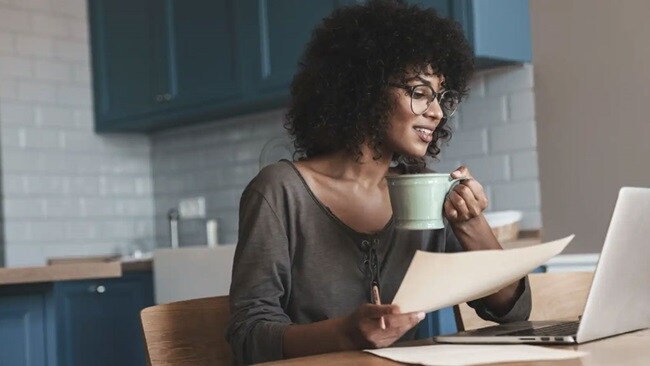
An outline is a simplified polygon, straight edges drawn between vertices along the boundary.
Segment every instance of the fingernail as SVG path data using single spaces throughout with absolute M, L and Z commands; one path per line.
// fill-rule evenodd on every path
M 422 320 L 424 319 L 426 314 L 424 312 L 420 312 L 417 314 L 418 320 Z

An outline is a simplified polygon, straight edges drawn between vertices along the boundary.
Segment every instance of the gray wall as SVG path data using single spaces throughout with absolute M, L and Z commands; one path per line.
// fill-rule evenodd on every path
M 149 137 L 133 135 L 98 136 L 93 131 L 93 123 L 86 4 L 84 0 L 31 1 L 0 0 L 0 143 L 3 217 L 5 233 L 5 266 L 43 264 L 47 257 L 118 253 L 134 243 L 153 243 L 153 202 Z
M 623 3 L 605 0 L 578 0 L 562 1 L 534 0 L 530 3 L 536 87 L 538 145 L 545 240 L 576 233 L 576 237 L 565 252 L 572 253 L 600 252 L 619 188 L 625 185 L 650 187 L 650 171 L 648 167 L 650 128 L 648 112 L 650 70 L 649 23 L 646 16 L 650 13 L 650 2 L 643 0 L 630 0 Z
M 451 171 L 461 164 L 467 165 L 473 174 L 483 185 L 490 201 L 489 210 L 519 210 L 524 212 L 521 229 L 541 229 L 539 184 L 536 147 L 537 143 L 535 127 L 533 65 L 523 65 L 481 72 L 474 78 L 468 100 L 461 105 L 458 118 L 454 117 L 455 131 L 448 147 L 443 148 L 441 160 L 434 168 L 441 171 Z
M 431 166 L 438 171 L 450 171 L 462 163 L 468 165 L 475 175 L 485 186 L 491 201 L 491 210 L 517 209 L 524 211 L 523 229 L 541 228 L 533 92 L 533 67 L 526 65 L 479 73 L 473 81 L 471 96 L 454 119 L 455 133 L 449 145 L 443 149 L 441 161 Z M 282 127 L 284 109 L 265 113 L 248 115 L 205 125 L 162 132 L 152 135 L 152 160 L 156 214 L 156 238 L 159 244 L 168 245 L 169 239 L 166 215 L 169 209 L 176 206 L 182 198 L 205 196 L 208 216 L 218 218 L 220 243 L 234 243 L 237 239 L 238 202 L 243 189 L 259 170 L 259 156 L 265 144 L 286 134 Z M 203 225 L 195 221 L 185 223 L 181 230 L 181 245 L 205 244 Z M 277 158 L 283 154 L 280 147 L 276 152 Z
M 164 246 L 169 243 L 166 213 L 184 197 L 206 196 L 208 216 L 220 218 L 220 243 L 233 243 L 237 236 L 237 208 L 241 191 L 259 169 L 259 155 L 267 142 L 285 134 L 282 125 L 284 110 L 248 115 L 198 126 L 161 132 L 149 137 L 141 135 L 95 135 L 93 124 L 86 4 L 85 0 L 28 1 L 0 0 L 0 149 L 5 263 L 11 266 L 43 263 L 49 256 L 104 254 L 126 251 L 135 243 Z M 533 68 L 529 65 L 480 73 L 476 76 L 472 94 L 455 119 L 456 133 L 450 145 L 443 150 L 443 160 L 432 167 L 447 172 L 462 163 L 467 164 L 486 187 L 494 209 L 519 209 L 525 212 L 523 228 L 540 228 L 540 216 L 533 93 Z M 205 235 L 199 222 L 188 222 L 181 226 L 183 244 L 204 244 Z M 280 147 L 270 155 L 276 157 L 288 153 Z
M 220 121 L 216 123 L 158 133 L 152 136 L 152 159 L 156 220 L 156 238 L 158 243 L 164 246 L 169 245 L 169 230 L 166 217 L 168 210 L 178 206 L 180 200 L 184 198 L 203 196 L 206 200 L 206 216 L 219 219 L 219 243 L 235 243 L 237 239 L 239 198 L 246 185 L 259 171 L 260 163 L 259 158 L 263 148 L 267 142 L 285 134 L 282 125 L 284 109 L 258 114 L 253 114 Z M 181 222 L 180 233 L 181 245 L 194 245 L 205 244 L 204 225 L 197 221 Z

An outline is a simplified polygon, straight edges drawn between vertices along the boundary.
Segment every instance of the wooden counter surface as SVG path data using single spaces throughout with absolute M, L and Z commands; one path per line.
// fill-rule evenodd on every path
M 67 280 L 78 280 L 102 278 L 114 278 L 121 277 L 124 272 L 135 271 L 148 271 L 152 269 L 152 260 L 148 260 L 123 262 L 118 260 L 102 261 L 90 259 L 86 260 L 81 258 L 74 260 L 68 260 L 49 265 L 28 267 L 18 267 L 0 268 L 0 285 L 15 285 L 33 283 L 51 282 Z

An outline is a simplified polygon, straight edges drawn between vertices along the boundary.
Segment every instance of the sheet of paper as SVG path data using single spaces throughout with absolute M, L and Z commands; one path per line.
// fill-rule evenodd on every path
M 524 345 L 431 345 L 427 346 L 385 348 L 364 351 L 399 362 L 434 366 L 443 365 L 447 366 L 462 365 L 475 365 L 493 363 L 524 361 L 559 360 L 575 358 L 586 356 L 586 352 L 570 350 L 566 350 Z
M 483 297 L 493 293 L 522 277 L 554 256 L 560 253 L 575 236 L 571 235 L 565 238 L 551 242 L 528 247 L 504 250 L 490 250 L 455 253 L 437 253 L 417 251 L 397 292 L 392 304 L 398 304 L 402 312 L 424 311 L 428 312 Z

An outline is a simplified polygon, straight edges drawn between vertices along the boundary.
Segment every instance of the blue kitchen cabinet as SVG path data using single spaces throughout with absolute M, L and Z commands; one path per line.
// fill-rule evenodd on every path
M 532 58 L 529 6 L 529 0 L 419 0 L 414 2 L 437 10 L 440 15 L 454 19 L 460 24 L 476 56 L 476 68 L 481 69 L 511 64 L 530 62 Z
M 30 286 L 26 288 L 19 286 L 8 286 L 0 288 L 0 365 L 33 366 L 43 366 L 51 364 L 48 357 L 48 341 L 52 340 L 52 336 L 48 336 L 50 326 L 48 322 L 47 299 L 47 289 L 41 286 Z
M 251 75 L 250 83 L 252 92 L 256 99 L 277 100 L 282 104 L 288 100 L 290 83 L 297 69 L 299 60 L 315 26 L 335 9 L 347 2 L 332 0 L 306 1 L 297 0 L 257 0 L 243 2 L 247 4 L 246 13 L 253 15 L 246 25 L 252 47 L 248 49 L 248 57 L 255 63 L 250 65 Z
M 215 111 L 232 107 L 236 108 L 238 103 L 247 98 L 244 88 L 244 77 L 250 71 L 246 66 L 246 58 L 243 53 L 247 46 L 242 40 L 245 33 L 242 29 L 243 19 L 248 16 L 243 7 L 244 2 L 232 0 L 203 0 L 197 1 L 175 0 L 159 0 L 152 9 L 152 17 L 159 35 L 153 40 L 156 56 L 151 60 L 152 66 L 155 70 L 155 93 L 156 107 L 150 119 L 139 122 L 146 130 L 163 128 L 215 118 Z
M 132 131 L 147 131 L 212 118 L 215 112 L 245 98 L 243 76 L 245 72 L 243 65 L 241 20 L 245 15 L 242 11 L 241 2 L 233 0 L 206 0 L 192 1 L 170 0 L 89 0 L 89 12 L 93 69 L 96 128 L 97 132 Z
M 153 288 L 151 272 L 127 273 L 122 278 L 61 282 L 54 284 L 54 299 L 56 311 L 58 361 L 57 365 L 78 366 L 88 365 L 99 366 L 107 365 L 142 366 L 147 365 L 145 349 L 139 314 L 142 309 L 153 304 Z
M 91 37 L 95 111 L 95 128 L 97 132 L 148 132 L 285 106 L 289 99 L 289 85 L 298 66 L 299 59 L 315 25 L 339 6 L 363 2 L 355 0 L 321 0 L 311 1 L 287 0 L 88 0 Z M 411 0 L 415 3 L 434 8 L 443 16 L 450 17 L 460 23 L 475 53 L 478 68 L 483 68 L 531 61 L 531 54 L 528 0 Z
M 337 6 L 352 2 L 348 0 L 321 0 L 313 2 L 294 0 L 197 0 L 193 1 L 171 0 L 89 0 L 89 12 L 94 83 L 95 117 L 96 132 L 146 132 L 211 120 L 227 116 L 282 106 L 287 103 L 289 92 L 288 86 L 297 67 L 298 60 L 314 26 Z M 127 41 L 121 45 L 119 39 Z
M 155 77 L 151 65 L 154 49 L 151 41 L 154 37 L 152 19 L 148 16 L 154 3 L 150 0 L 93 0 L 88 2 L 89 21 L 91 25 L 92 67 L 94 86 L 94 100 L 95 114 L 99 129 L 105 123 L 123 124 L 126 129 L 135 119 L 148 117 L 154 107 L 154 83 Z
M 123 277 L 111 279 L 72 281 L 49 283 L 0 286 L 0 365 L 23 366 L 99 366 L 106 365 L 143 366 L 147 364 L 139 314 L 142 309 L 153 304 L 153 277 L 151 272 L 128 272 Z

